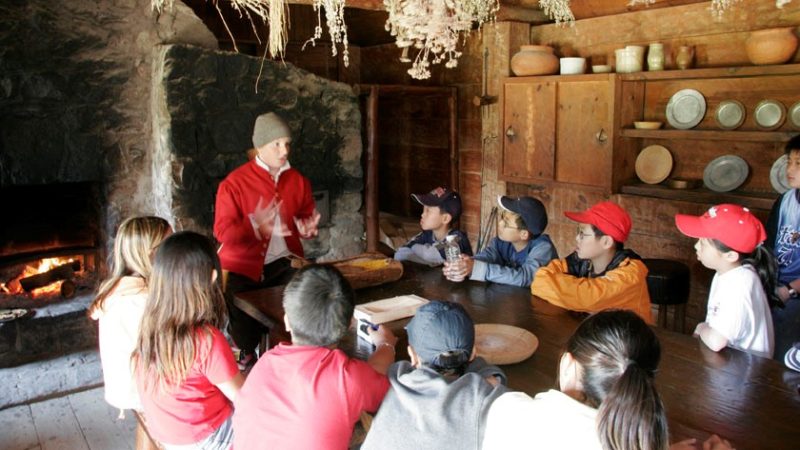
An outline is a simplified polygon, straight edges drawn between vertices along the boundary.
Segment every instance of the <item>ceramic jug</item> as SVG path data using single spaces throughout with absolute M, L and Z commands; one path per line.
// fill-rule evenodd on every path
M 648 71 L 659 71 L 664 69 L 664 60 L 663 43 L 650 43 L 648 51 L 647 59 Z
M 693 46 L 684 45 L 679 47 L 675 58 L 675 62 L 677 67 L 682 70 L 690 68 L 692 64 L 694 57 L 695 52 Z

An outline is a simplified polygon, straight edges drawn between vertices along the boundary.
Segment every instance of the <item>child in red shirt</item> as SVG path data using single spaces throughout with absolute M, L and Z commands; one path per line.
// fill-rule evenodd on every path
M 389 329 L 381 326 L 376 330 L 369 330 L 376 348 L 367 362 L 348 357 L 336 344 L 350 331 L 354 307 L 354 292 L 342 275 L 331 265 L 309 265 L 297 272 L 284 291 L 285 326 L 292 335 L 292 344 L 281 343 L 261 357 L 251 371 L 236 401 L 233 423 L 235 430 L 235 448 L 250 450 L 284 448 L 318 450 L 348 448 L 353 428 L 363 411 L 376 412 L 390 386 L 385 374 L 393 360 L 396 338 Z
M 243 382 L 229 345 L 218 328 L 226 322 L 226 308 L 219 282 L 220 265 L 213 246 L 204 236 L 191 232 L 180 232 L 166 239 L 160 246 L 155 256 L 148 299 L 140 327 L 140 334 L 134 359 L 138 389 L 150 434 L 167 449 L 180 449 L 229 450 L 232 442 L 231 414 L 233 401 Z

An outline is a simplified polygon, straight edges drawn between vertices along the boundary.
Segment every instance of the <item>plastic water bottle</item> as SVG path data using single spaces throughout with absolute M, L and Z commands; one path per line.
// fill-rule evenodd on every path
M 463 277 L 454 275 L 461 271 L 462 266 L 460 246 L 458 242 L 458 236 L 454 235 L 446 235 L 445 257 L 450 266 L 448 278 L 452 281 L 463 281 Z
M 458 241 L 458 236 L 454 235 L 447 235 L 446 238 L 446 244 L 445 251 L 446 261 L 450 263 L 458 263 L 461 258 L 461 254 L 460 247 Z

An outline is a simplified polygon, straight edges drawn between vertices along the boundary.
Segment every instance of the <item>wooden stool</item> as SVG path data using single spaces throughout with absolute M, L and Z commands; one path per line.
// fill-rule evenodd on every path
M 690 277 L 690 271 L 687 265 L 678 261 L 662 259 L 643 259 L 644 263 L 648 269 L 647 282 L 651 303 L 658 306 L 658 317 L 657 322 L 659 327 L 667 328 L 668 306 L 674 306 L 672 325 L 669 329 L 683 333 L 685 329 L 685 307 L 689 297 Z

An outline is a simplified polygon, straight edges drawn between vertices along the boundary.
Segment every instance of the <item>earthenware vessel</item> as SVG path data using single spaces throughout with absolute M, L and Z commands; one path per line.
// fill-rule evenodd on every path
M 663 48 L 663 43 L 650 43 L 647 58 L 648 71 L 659 71 L 664 69 L 664 60 L 665 60 Z
M 677 67 L 682 70 L 692 67 L 692 63 L 694 58 L 694 47 L 685 45 L 679 47 L 675 58 L 675 62 Z
M 511 62 L 511 69 L 515 75 L 520 76 L 555 74 L 560 70 L 559 58 L 555 56 L 553 47 L 541 45 L 522 45 L 521 50 L 512 57 Z
M 794 55 L 798 45 L 798 39 L 795 34 L 794 27 L 783 27 L 755 31 L 751 32 L 745 43 L 746 52 L 751 63 L 758 65 L 781 64 L 790 60 Z

